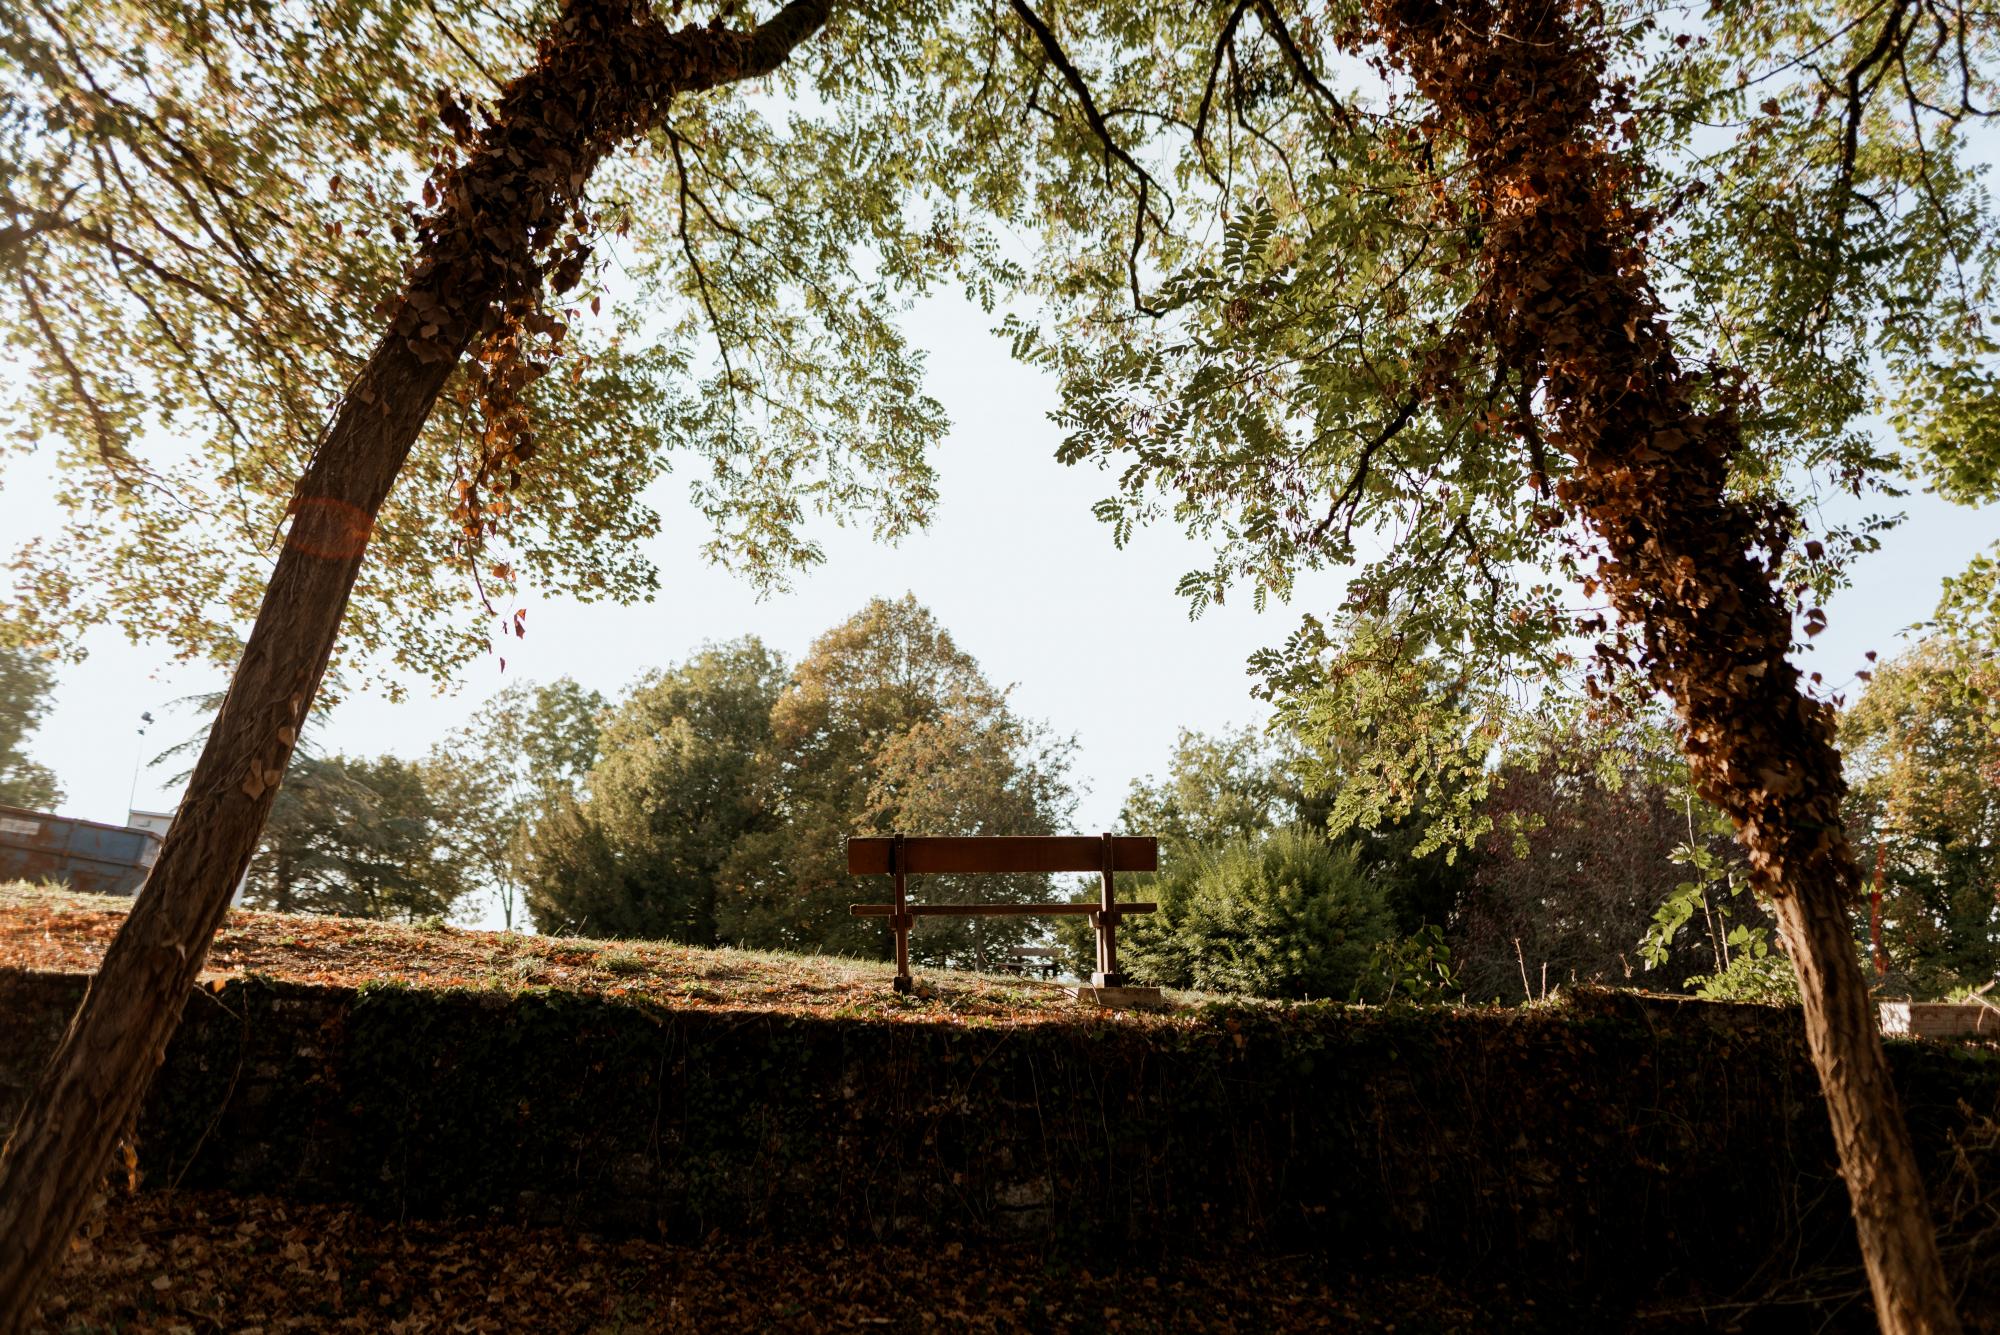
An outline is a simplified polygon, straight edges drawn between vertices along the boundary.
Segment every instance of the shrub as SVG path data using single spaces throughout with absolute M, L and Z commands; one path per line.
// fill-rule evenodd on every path
M 1759 954 L 1746 950 L 1734 957 L 1726 968 L 1714 974 L 1689 978 L 1696 996 L 1706 1000 L 1798 1005 L 1800 998 L 1795 971 L 1789 959 L 1776 952 Z
M 1148 918 L 1129 919 L 1121 951 L 1127 968 L 1139 980 L 1163 985 L 1287 999 L 1349 997 L 1368 970 L 1378 944 L 1394 936 L 1394 926 L 1381 885 L 1363 870 L 1352 847 L 1334 844 L 1320 834 L 1294 827 L 1230 841 L 1212 850 L 1181 850 L 1141 893 L 1157 897 L 1161 910 Z

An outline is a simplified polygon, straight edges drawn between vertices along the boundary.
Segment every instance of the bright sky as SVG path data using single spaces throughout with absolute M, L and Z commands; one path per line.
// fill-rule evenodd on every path
M 416 755 L 507 681 L 569 675 L 612 696 L 642 670 L 678 660 L 705 641 L 756 633 L 795 659 L 814 637 L 877 595 L 916 594 L 997 682 L 1014 683 L 1017 708 L 1078 740 L 1079 830 L 1108 829 L 1132 777 L 1162 769 L 1178 728 L 1213 729 L 1263 718 L 1264 708 L 1249 696 L 1245 657 L 1287 635 L 1301 611 L 1330 609 L 1341 585 L 1333 576 L 1306 583 L 1294 605 L 1256 614 L 1245 597 L 1191 622 L 1173 584 L 1205 554 L 1167 528 L 1144 533 L 1121 553 L 1088 508 L 1111 488 L 1107 475 L 1055 463 L 1054 384 L 1010 359 L 985 314 L 952 296 L 920 306 L 907 326 L 929 353 L 930 391 L 946 406 L 954 428 L 939 457 L 941 501 L 929 530 L 893 548 L 874 545 L 863 531 L 830 531 L 825 565 L 784 594 L 759 602 L 748 587 L 700 559 L 705 528 L 672 477 L 652 499 L 667 521 L 651 552 L 663 574 L 661 596 L 649 606 L 589 606 L 528 596 L 528 638 L 509 647 L 505 677 L 493 658 L 474 665 L 458 693 L 439 699 L 420 688 L 402 705 L 364 696 L 342 704 L 322 733 L 322 746 L 351 753 Z M 54 711 L 32 743 L 35 756 L 56 770 L 66 791 L 64 813 L 122 823 L 130 793 L 141 808 L 169 809 L 177 797 L 160 786 L 169 769 L 134 773 L 139 760 L 191 731 L 191 716 L 166 708 L 171 699 L 220 684 L 216 674 L 175 667 L 163 648 L 104 633 L 89 640 L 90 659 L 63 674 Z M 1913 518 L 1861 567 L 1856 589 L 1834 601 L 1813 664 L 1833 683 L 1848 681 L 1869 649 L 1893 653 L 1898 631 L 1931 610 L 1940 581 L 2000 535 L 2000 510 L 1968 511 L 1919 496 L 1907 502 Z M 0 477 L 0 538 L 7 547 L 53 523 L 52 500 L 35 460 L 14 460 Z M 142 710 L 161 720 L 147 737 L 136 735 Z

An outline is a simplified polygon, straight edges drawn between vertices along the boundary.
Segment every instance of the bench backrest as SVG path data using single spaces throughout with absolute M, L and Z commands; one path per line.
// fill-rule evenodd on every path
M 849 874 L 1010 874 L 1068 872 L 1149 872 L 1158 870 L 1158 840 L 1149 836 L 1003 836 L 908 836 L 904 837 L 851 837 L 847 844 Z M 1105 866 L 1107 842 L 1112 865 Z M 895 865 L 899 847 L 901 866 Z

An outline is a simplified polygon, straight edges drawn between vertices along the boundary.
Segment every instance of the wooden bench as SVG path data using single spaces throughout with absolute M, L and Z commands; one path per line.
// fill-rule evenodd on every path
M 849 875 L 890 875 L 895 879 L 893 904 L 852 904 L 852 916 L 887 918 L 895 939 L 895 991 L 908 992 L 914 985 L 909 969 L 908 937 L 915 918 L 929 916 L 1000 916 L 1089 915 L 1097 931 L 1097 967 L 1090 984 L 1096 988 L 1123 987 L 1127 981 L 1117 968 L 1115 929 L 1119 919 L 1128 914 L 1154 912 L 1155 903 L 1117 903 L 1113 896 L 1113 873 L 1158 870 L 1158 839 L 1144 836 L 906 836 L 900 833 L 885 837 L 851 837 L 847 843 Z M 1099 903 L 1027 904 L 910 904 L 906 890 L 909 875 L 961 874 L 1036 874 L 1095 871 L 1102 875 Z

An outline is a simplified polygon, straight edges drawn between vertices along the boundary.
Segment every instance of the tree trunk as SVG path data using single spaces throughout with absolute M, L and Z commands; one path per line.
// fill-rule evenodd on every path
M 1704 385 L 1680 367 L 1645 266 L 1642 220 L 1630 205 L 1638 163 L 1611 147 L 1624 95 L 1605 86 L 1603 52 L 1566 0 L 1377 0 L 1376 20 L 1392 55 L 1441 113 L 1432 131 L 1455 134 L 1437 160 L 1463 153 L 1482 233 L 1478 291 L 1424 387 L 1438 398 L 1471 398 L 1462 374 L 1480 354 L 1494 354 L 1552 427 L 1548 440 L 1573 462 L 1555 497 L 1598 535 L 1596 574 L 1620 620 L 1604 652 L 1613 670 L 1633 662 L 1676 703 L 1691 771 L 1702 793 L 1733 816 L 1757 888 L 1772 899 L 1799 977 L 1810 1054 L 1820 1076 L 1882 1328 L 1889 1332 L 1950 1332 L 1959 1329 L 1917 1165 L 1873 1016 L 1848 917 L 1861 877 L 1841 824 L 1842 777 L 1831 708 L 1804 695 L 1790 654 L 1792 611 L 1777 579 L 1793 523 L 1782 508 L 1742 502 L 1727 491 L 1731 461 L 1744 444 L 1727 383 Z M 1540 433 L 1523 407 L 1517 430 L 1539 451 Z
M 1863 1246 L 1862 1252 L 1884 1332 L 1938 1332 L 1958 1330 L 1950 1290 L 1941 1266 L 1924 1181 L 1916 1161 L 1880 1039 L 1874 1005 L 1858 960 L 1848 913 L 1851 897 L 1831 875 L 1775 898 L 1774 905 L 1799 978 L 1809 1047 L 1821 1082 Z
M 289 533 L 236 672 L 152 872 L 0 1155 L 0 1335 L 18 1332 L 135 1114 L 257 842 L 333 648 L 375 518 L 441 390 L 470 341 L 495 319 L 499 304 L 532 305 L 541 290 L 544 248 L 578 204 L 584 183 L 605 152 L 640 133 L 674 94 L 767 74 L 824 23 L 832 0 L 798 0 L 751 34 L 710 28 L 666 29 L 640 0 L 569 0 L 531 68 L 504 90 L 493 124 L 442 182 L 443 205 L 430 222 L 411 281 L 384 335 L 343 398 L 296 490 Z

